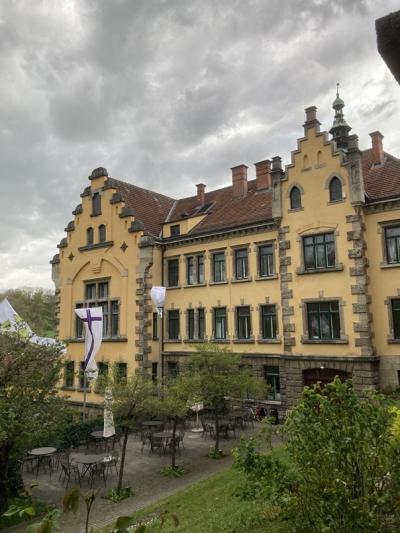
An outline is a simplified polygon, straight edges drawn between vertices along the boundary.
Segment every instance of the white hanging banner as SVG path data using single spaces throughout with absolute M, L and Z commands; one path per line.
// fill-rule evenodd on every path
M 95 357 L 100 347 L 102 341 L 103 325 L 103 315 L 101 307 L 92 307 L 90 308 L 83 308 L 75 309 L 75 312 L 82 321 L 85 327 L 85 348 L 84 371 L 87 372 L 88 379 L 97 377 L 97 366 L 95 361 Z
M 161 318 L 163 315 L 163 311 L 166 295 L 166 288 L 162 286 L 153 286 L 151 289 L 151 296 L 152 300 L 156 307 L 159 315 Z

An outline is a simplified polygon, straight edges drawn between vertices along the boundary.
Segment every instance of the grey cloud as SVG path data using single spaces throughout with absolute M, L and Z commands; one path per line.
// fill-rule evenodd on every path
M 52 257 L 66 225 L 93 168 L 104 164 L 112 175 L 176 197 L 193 194 L 195 182 L 204 181 L 209 189 L 230 183 L 230 166 L 243 162 L 249 165 L 268 156 L 281 155 L 286 164 L 302 132 L 305 106 L 316 104 L 325 130 L 330 128 L 336 80 L 341 82 L 346 116 L 362 143 L 369 143 L 368 132 L 380 128 L 385 136 L 385 146 L 399 155 L 398 117 L 400 113 L 398 87 L 377 53 L 373 20 L 398 7 L 396 1 L 348 0 L 219 0 L 118 0 L 114 1 L 74 0 L 60 7 L 49 0 L 41 2 L 6 2 L 0 4 L 0 154 L 2 169 L 0 180 L 0 267 L 8 272 L 0 282 L 3 287 L 32 284 L 51 287 L 48 260 Z

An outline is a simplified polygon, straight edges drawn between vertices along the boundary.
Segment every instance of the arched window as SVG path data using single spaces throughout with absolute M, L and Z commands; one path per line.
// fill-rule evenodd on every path
M 321 151 L 318 151 L 317 154 L 317 166 L 321 166 L 323 163 L 323 155 Z
M 97 192 L 93 194 L 92 201 L 92 214 L 93 216 L 101 214 L 101 197 L 99 193 Z
M 341 182 L 337 177 L 333 177 L 330 182 L 329 187 L 330 202 L 338 201 L 342 199 L 342 186 Z
M 94 239 L 94 235 L 93 228 L 89 227 L 86 232 L 87 234 L 87 244 L 88 246 L 93 245 Z
M 301 195 L 300 191 L 298 187 L 294 186 L 291 191 L 290 194 L 290 208 L 292 209 L 296 209 L 301 208 Z
M 304 155 L 303 158 L 303 169 L 309 168 L 310 164 L 309 166 L 309 159 L 308 155 Z
M 100 243 L 104 243 L 106 240 L 106 228 L 104 224 L 101 224 L 98 229 L 99 237 L 99 241 Z

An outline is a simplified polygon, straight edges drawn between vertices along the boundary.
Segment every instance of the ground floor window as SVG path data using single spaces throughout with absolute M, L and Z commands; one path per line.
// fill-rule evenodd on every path
M 70 388 L 74 387 L 74 374 L 75 370 L 74 366 L 74 361 L 69 361 L 65 363 L 64 368 L 64 386 Z
M 177 377 L 179 373 L 179 369 L 178 364 L 177 362 L 168 362 L 167 365 L 168 378 L 175 378 Z
M 280 390 L 280 377 L 279 366 L 264 366 L 264 377 L 268 386 L 267 398 L 270 400 L 274 400 L 278 401 L 281 399 Z
M 331 340 L 340 339 L 340 328 L 339 305 L 338 301 L 322 301 L 307 304 L 308 335 L 310 340 Z
M 400 299 L 392 299 L 391 301 L 392 315 L 393 331 L 393 335 L 394 339 L 400 340 Z
M 127 378 L 127 363 L 116 363 L 115 368 L 115 376 L 117 383 L 122 383 L 126 382 Z

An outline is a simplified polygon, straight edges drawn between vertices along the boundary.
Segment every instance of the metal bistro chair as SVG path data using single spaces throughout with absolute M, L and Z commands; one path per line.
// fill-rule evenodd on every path
M 161 452 L 165 453 L 165 446 L 164 439 L 161 437 L 156 437 L 152 434 L 150 437 L 150 449 L 151 453 L 153 453 L 158 450 L 158 451 L 161 456 Z
M 150 446 L 150 438 L 152 434 L 151 431 L 147 430 L 142 430 L 141 433 L 141 445 L 142 443 L 141 449 L 141 453 L 143 453 L 143 451 L 146 445 Z
M 66 488 L 68 487 L 70 480 L 73 475 L 75 482 L 78 482 L 79 486 L 81 486 L 81 479 L 80 472 L 78 466 L 70 462 L 69 456 L 64 456 L 60 458 L 60 462 L 61 470 L 59 478 L 62 484 L 62 486 L 66 480 Z
M 118 464 L 120 460 L 120 456 L 118 451 L 114 451 L 109 457 L 105 457 L 103 461 L 105 464 L 106 469 L 105 474 L 107 479 L 108 474 L 111 472 L 112 468 L 116 469 L 115 470 L 116 475 L 118 475 Z
M 96 478 L 98 479 L 103 478 L 104 485 L 106 485 L 107 476 L 106 475 L 106 463 L 104 462 L 100 462 L 92 465 L 91 466 L 89 473 L 89 484 L 90 488 L 93 488 L 94 482 Z

